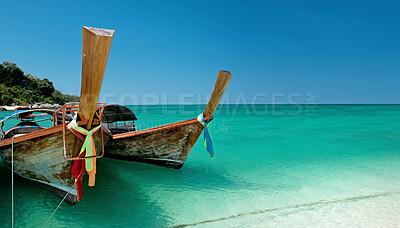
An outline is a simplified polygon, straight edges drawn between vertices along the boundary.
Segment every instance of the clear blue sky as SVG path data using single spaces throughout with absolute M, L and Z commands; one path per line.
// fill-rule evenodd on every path
M 2 1 L 1 9 L 0 61 L 13 61 L 26 72 L 53 81 L 56 88 L 64 93 L 79 94 L 81 71 L 81 27 L 85 25 L 116 30 L 105 76 L 101 96 L 109 102 L 118 103 L 123 97 L 138 96 L 141 103 L 144 95 L 148 96 L 167 94 L 169 103 L 179 103 L 179 94 L 187 97 L 185 101 L 206 103 L 206 94 L 211 93 L 219 69 L 231 70 L 233 77 L 227 91 L 229 103 L 252 102 L 255 96 L 258 103 L 271 103 L 272 96 L 279 97 L 274 101 L 288 103 L 290 95 L 295 102 L 305 103 L 309 92 L 315 95 L 318 103 L 400 103 L 400 1 L 328 1 L 324 0 L 306 1 L 106 1 L 53 1 Z M 135 101 L 127 99 L 127 105 Z

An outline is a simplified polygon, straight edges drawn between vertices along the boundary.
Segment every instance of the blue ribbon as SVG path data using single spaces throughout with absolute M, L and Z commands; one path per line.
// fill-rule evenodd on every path
M 197 117 L 197 119 L 204 127 L 204 144 L 205 148 L 208 152 L 210 155 L 210 157 L 213 157 L 214 155 L 213 143 L 211 137 L 208 127 L 212 119 L 207 123 L 205 122 L 203 113 Z

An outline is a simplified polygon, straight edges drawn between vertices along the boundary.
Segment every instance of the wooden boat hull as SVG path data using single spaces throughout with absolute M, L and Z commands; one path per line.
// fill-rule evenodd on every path
M 109 141 L 105 147 L 105 157 L 123 160 L 142 162 L 164 166 L 179 169 L 182 167 L 193 147 L 200 135 L 204 127 L 195 119 L 170 124 L 145 130 L 114 135 L 112 141 Z
M 56 126 L 54 127 L 15 137 L 13 144 L 11 139 L 0 141 L 0 155 L 4 163 L 11 169 L 11 159 L 12 143 L 14 150 L 14 173 L 20 176 L 34 181 L 55 192 L 63 198 L 71 189 L 70 194 L 66 197 L 66 202 L 70 204 L 75 204 L 76 189 L 72 187 L 75 181 L 71 173 L 73 161 L 67 160 L 64 156 L 63 129 L 62 126 Z M 77 156 L 69 153 L 72 149 L 75 137 L 69 130 L 66 130 L 66 143 L 67 155 L 72 156 Z M 96 148 L 101 148 L 101 135 L 99 132 L 94 138 Z M 103 136 L 104 145 L 111 138 L 111 134 L 105 129 Z

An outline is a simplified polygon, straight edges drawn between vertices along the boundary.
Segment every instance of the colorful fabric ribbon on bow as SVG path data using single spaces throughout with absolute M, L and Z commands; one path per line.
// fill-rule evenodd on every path
M 72 168 L 71 172 L 76 180 L 76 184 L 77 198 L 79 202 L 83 194 L 82 185 L 82 181 L 81 179 L 84 173 L 87 172 L 89 176 L 89 181 L 88 185 L 93 187 L 95 183 L 96 165 L 96 158 L 91 158 L 89 159 L 83 159 L 75 160 L 74 164 Z M 96 151 L 93 136 L 101 129 L 101 125 L 98 126 L 89 131 L 83 128 L 78 126 L 76 120 L 77 116 L 76 114 L 74 118 L 68 125 L 68 129 L 75 135 L 82 140 L 85 139 L 78 157 L 80 158 L 94 156 L 96 155 Z M 81 136 L 83 135 L 87 136 L 84 138 Z
M 198 121 L 205 127 L 204 130 L 204 144 L 205 148 L 208 152 L 210 155 L 210 157 L 213 157 L 214 155 L 213 143 L 211 137 L 208 127 L 212 119 L 207 122 L 205 122 L 203 113 L 201 113 L 197 118 Z

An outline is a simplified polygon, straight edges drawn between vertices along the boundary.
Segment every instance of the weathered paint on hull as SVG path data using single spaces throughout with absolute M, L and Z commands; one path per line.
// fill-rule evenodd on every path
M 75 188 L 71 188 L 75 182 L 71 172 L 70 172 L 74 161 L 69 161 L 64 157 L 63 142 L 63 129 L 57 126 L 57 131 L 50 134 L 45 135 L 18 142 L 17 137 L 15 138 L 14 149 L 14 173 L 27 179 L 35 181 L 47 188 L 55 192 L 62 197 L 71 189 L 70 194 L 66 197 L 66 202 L 74 205 L 76 193 Z M 11 144 L 0 145 L 0 155 L 4 163 L 11 169 Z M 70 154 L 73 144 L 75 136 L 68 130 L 66 132 L 67 152 L 68 156 L 77 156 Z M 95 144 L 96 148 L 101 148 L 101 135 L 99 132 L 95 138 Z M 103 136 L 104 144 L 110 139 L 110 135 L 104 132 Z M 30 134 L 37 134 L 43 131 L 47 131 L 51 129 L 41 130 Z M 23 136 L 29 136 L 29 134 Z
M 194 145 L 201 133 L 204 127 L 195 119 L 171 124 L 136 132 L 114 135 L 113 140 L 108 142 L 105 148 L 105 157 L 123 160 L 142 162 L 164 166 L 179 169 L 182 167 Z

